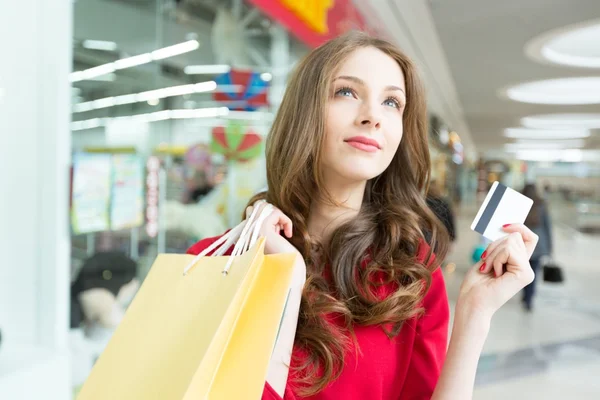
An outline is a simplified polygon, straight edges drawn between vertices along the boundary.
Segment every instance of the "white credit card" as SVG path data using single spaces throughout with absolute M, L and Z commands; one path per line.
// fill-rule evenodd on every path
M 494 241 L 508 235 L 502 228 L 504 224 L 524 223 L 533 204 L 533 200 L 510 188 L 498 182 L 494 182 L 475 218 L 471 226 L 472 230 L 479 233 L 489 240 Z

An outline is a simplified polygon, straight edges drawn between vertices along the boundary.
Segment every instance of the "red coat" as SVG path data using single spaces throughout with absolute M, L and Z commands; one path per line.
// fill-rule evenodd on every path
M 291 386 L 287 386 L 283 400 L 309 399 L 314 400 L 421 400 L 430 399 L 437 383 L 446 354 L 449 319 L 449 305 L 443 276 L 439 267 L 432 275 L 432 284 L 423 301 L 425 314 L 418 319 L 414 318 L 405 322 L 399 334 L 390 340 L 380 326 L 355 326 L 356 338 L 361 351 L 357 356 L 354 352 L 345 356 L 345 364 L 340 377 L 315 396 L 303 398 L 295 394 Z M 219 238 L 215 237 L 202 240 L 188 250 L 188 254 L 198 254 Z M 266 382 L 262 400 L 281 400 L 280 396 Z M 428 246 L 421 246 L 418 253 L 418 259 L 424 260 L 428 250 Z

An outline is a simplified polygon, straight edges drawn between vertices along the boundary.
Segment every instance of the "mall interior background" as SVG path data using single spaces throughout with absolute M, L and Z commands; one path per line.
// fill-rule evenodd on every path
M 444 266 L 451 301 L 455 300 L 457 283 L 470 265 L 479 238 L 468 227 L 492 182 L 499 181 L 516 189 L 534 181 L 549 201 L 556 225 L 557 259 L 566 269 L 568 284 L 541 287 L 547 309 L 555 309 L 576 297 L 586 303 L 558 314 L 544 314 L 543 307 L 525 323 L 519 311 L 500 315 L 504 327 L 494 333 L 478 379 L 478 398 L 492 398 L 507 387 L 515 389 L 514 398 L 551 398 L 528 396 L 526 390 L 544 390 L 544 380 L 575 383 L 567 368 L 555 378 L 526 352 L 576 340 L 600 340 L 600 299 L 592 288 L 598 265 L 592 250 L 600 241 L 600 1 L 534 0 L 520 1 L 429 0 L 314 1 L 309 9 L 284 0 L 75 0 L 68 2 L 3 2 L 0 14 L 0 35 L 4 56 L 0 68 L 0 185 L 0 254 L 4 257 L 0 271 L 0 398 L 5 399 L 70 399 L 84 380 L 112 329 L 81 329 L 86 310 L 77 306 L 78 280 L 94 255 L 121 252 L 118 269 L 101 271 L 104 279 L 142 282 L 158 253 L 183 253 L 194 241 L 219 234 L 237 223 L 248 199 L 266 186 L 263 144 L 291 71 L 304 54 L 328 38 L 355 28 L 392 40 L 417 62 L 428 92 L 432 176 L 436 186 L 456 214 L 458 238 Z M 526 346 L 509 336 L 514 345 L 502 345 L 504 328 L 533 325 Z M 568 323 L 584 327 L 560 337 L 547 333 L 537 336 L 541 325 L 551 332 Z M 592 371 L 600 371 L 600 346 L 585 345 Z M 584 379 L 585 393 L 573 398 L 600 398 L 600 389 Z M 515 362 L 498 362 L 513 357 L 532 368 L 515 374 Z M 582 365 L 576 355 L 552 365 Z M 572 321 L 583 308 L 591 321 Z M 530 386 L 523 386 L 522 374 L 535 377 Z

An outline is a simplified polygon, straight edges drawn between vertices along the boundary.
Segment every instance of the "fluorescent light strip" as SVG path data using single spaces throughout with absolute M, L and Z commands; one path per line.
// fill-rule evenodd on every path
M 516 159 L 526 161 L 551 162 L 556 162 L 560 161 L 565 162 L 581 162 L 583 159 L 583 152 L 578 149 L 567 149 L 563 150 L 524 150 L 516 152 L 515 157 Z
M 142 122 L 153 122 L 174 119 L 192 119 L 215 118 L 221 118 L 264 122 L 269 124 L 273 117 L 272 113 L 232 111 L 225 107 L 211 107 L 209 108 L 166 110 L 150 113 L 108 118 L 97 118 L 86 120 L 71 122 L 71 130 L 77 131 L 95 128 L 105 125 L 109 120 L 130 120 Z
M 116 51 L 117 49 L 117 45 L 116 43 L 111 41 L 93 40 L 84 40 L 81 45 L 85 48 L 93 50 L 108 51 Z
M 576 148 L 580 148 L 585 146 L 585 141 L 580 139 L 576 139 L 574 140 L 550 141 L 520 141 L 512 143 L 508 143 L 504 145 L 505 149 L 510 150 L 535 149 L 561 149 Z
M 522 118 L 521 122 L 524 126 L 529 128 L 548 129 L 600 129 L 600 113 L 566 113 L 562 114 L 553 114 L 535 115 Z M 588 136 L 590 132 L 586 131 Z
M 153 122 L 172 119 L 212 118 L 219 117 L 223 117 L 229 115 L 229 110 L 225 107 L 212 107 L 214 108 L 209 108 L 186 110 L 166 110 L 150 113 L 126 116 L 107 118 L 96 118 L 88 120 L 77 121 L 71 122 L 71 129 L 74 131 L 96 128 L 104 125 L 111 120 L 129 120 L 143 122 Z
M 231 70 L 231 66 L 222 64 L 224 65 L 192 65 L 184 67 L 184 73 L 188 75 L 201 74 L 217 74 L 226 73 Z
M 159 49 L 150 53 L 146 53 L 126 58 L 81 71 L 71 73 L 70 78 L 71 82 L 76 82 L 89 79 L 119 70 L 141 65 L 155 61 L 183 54 L 197 49 L 200 45 L 197 40 L 190 40 L 185 42 Z
M 183 85 L 164 88 L 143 92 L 136 94 L 129 94 L 111 97 L 81 103 L 73 105 L 73 113 L 85 112 L 98 109 L 111 107 L 117 105 L 121 105 L 160 99 L 188 94 L 207 92 L 215 90 L 218 87 L 214 81 L 207 81 L 194 84 Z
M 130 68 L 152 62 L 152 56 L 148 53 L 138 55 L 118 60 L 113 63 L 116 69 L 120 70 Z
M 199 42 L 196 40 L 190 40 L 185 42 L 156 50 L 151 53 L 153 60 L 159 60 L 172 57 L 190 52 L 195 50 L 199 48 Z
M 542 129 L 520 128 L 508 128 L 504 130 L 504 136 L 506 137 L 520 139 L 572 139 L 585 138 L 590 136 L 589 130 L 583 129 Z

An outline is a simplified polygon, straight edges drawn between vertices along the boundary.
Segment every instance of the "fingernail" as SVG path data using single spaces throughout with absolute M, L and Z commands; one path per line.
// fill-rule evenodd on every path
M 487 255 L 487 251 L 484 251 L 482 255 L 481 254 L 481 259 L 485 259 L 485 258 Z
M 481 273 L 482 272 L 485 270 L 486 264 L 487 263 L 483 263 L 479 269 Z
M 512 224 L 505 224 L 504 223 L 503 228 L 505 228 L 511 225 Z

